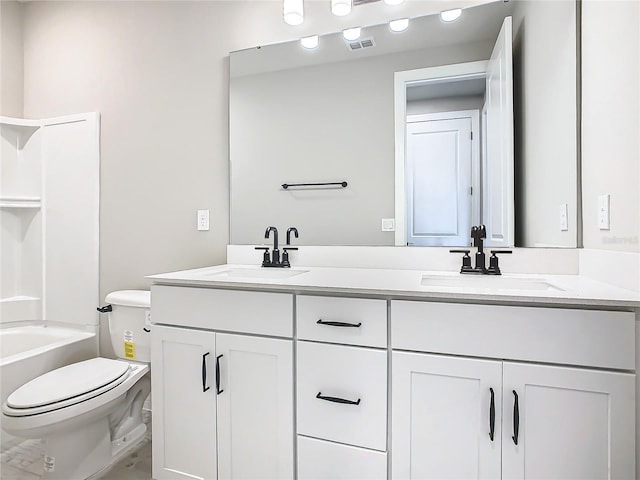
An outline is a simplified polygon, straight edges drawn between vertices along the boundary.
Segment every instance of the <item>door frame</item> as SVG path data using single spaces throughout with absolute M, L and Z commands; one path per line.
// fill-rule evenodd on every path
M 406 239 L 405 172 L 407 107 L 407 87 L 432 83 L 441 83 L 466 79 L 485 77 L 489 61 L 478 61 L 403 71 L 394 73 L 394 123 L 395 145 L 395 246 L 406 246 Z

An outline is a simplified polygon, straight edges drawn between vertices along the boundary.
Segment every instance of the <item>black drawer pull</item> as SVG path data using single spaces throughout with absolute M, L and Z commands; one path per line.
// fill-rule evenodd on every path
M 324 321 L 320 318 L 317 322 L 317 324 L 330 326 L 341 327 L 348 327 L 357 328 L 361 327 L 362 323 L 360 322 L 356 324 L 349 323 L 345 322 L 331 321 Z
M 202 384 L 203 392 L 204 392 L 208 391 L 210 387 L 206 386 L 207 372 L 206 361 L 206 357 L 211 353 L 209 352 L 208 352 L 202 355 L 202 367 L 201 371 L 202 375 Z
M 495 421 L 495 409 L 494 392 L 493 388 L 490 388 L 490 393 L 491 397 L 490 399 L 489 420 L 489 424 L 490 430 L 489 435 L 492 442 L 494 441 Z
M 519 409 L 518 396 L 517 392 L 513 389 L 514 399 L 513 425 L 514 436 L 513 434 L 512 439 L 516 446 L 518 445 L 519 425 Z
M 219 395 L 225 391 L 220 389 L 220 358 L 224 356 L 221 354 L 216 357 L 216 391 L 217 395 Z
M 323 396 L 322 395 L 320 391 L 316 396 L 317 399 L 319 399 L 331 402 L 352 405 L 359 405 L 361 401 L 359 397 L 357 401 L 355 401 L 349 400 L 337 397 Z

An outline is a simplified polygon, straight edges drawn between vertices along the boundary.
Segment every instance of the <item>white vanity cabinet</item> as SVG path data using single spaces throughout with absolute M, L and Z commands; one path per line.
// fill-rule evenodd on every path
M 185 287 L 153 286 L 152 291 L 152 366 L 153 422 L 153 476 L 156 480 L 185 478 L 194 479 L 230 479 L 243 478 L 294 479 L 294 445 L 293 316 L 293 296 L 288 294 L 270 294 Z
M 151 351 L 152 373 L 152 396 L 153 400 L 152 421 L 153 440 L 152 445 L 153 477 L 158 480 L 183 479 L 215 479 L 217 475 L 216 453 L 216 389 L 210 387 L 215 380 L 213 367 L 216 358 L 214 333 L 188 329 L 160 326 L 152 326 L 152 346 Z
M 635 321 L 632 313 L 539 308 L 391 301 L 392 359 L 392 478 L 582 478 L 635 478 L 635 375 L 629 372 L 635 370 Z
M 387 321 L 387 304 L 386 300 L 299 295 L 297 299 L 296 317 L 298 338 L 297 345 L 297 422 L 298 444 L 298 480 L 322 479 L 387 479 L 387 404 L 388 382 Z

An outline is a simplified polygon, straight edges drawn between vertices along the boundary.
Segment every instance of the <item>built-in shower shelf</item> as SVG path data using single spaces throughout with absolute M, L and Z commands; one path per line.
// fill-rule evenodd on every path
M 40 197 L 0 197 L 0 208 L 15 208 L 38 209 L 41 207 L 41 201 Z
M 0 116 L 0 129 L 3 135 L 9 134 L 18 139 L 17 146 L 21 150 L 31 137 L 41 126 L 41 122 L 36 120 L 22 119 L 4 116 Z

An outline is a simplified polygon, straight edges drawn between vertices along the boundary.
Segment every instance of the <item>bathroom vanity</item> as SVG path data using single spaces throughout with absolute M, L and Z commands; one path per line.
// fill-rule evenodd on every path
M 307 267 L 270 270 L 246 265 L 227 265 L 152 276 L 153 477 L 157 479 L 194 478 L 404 479 L 419 478 L 636 478 L 636 326 L 640 295 L 574 275 L 504 275 L 499 278 L 468 277 L 455 274 L 407 270 Z

